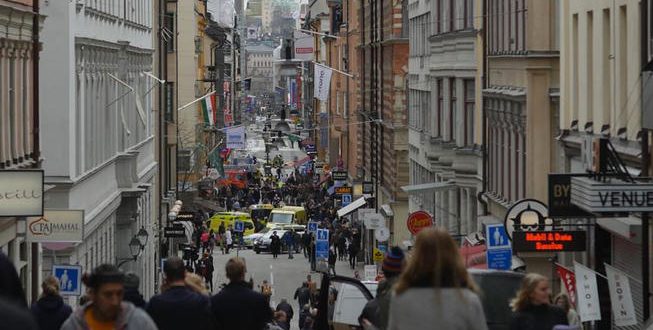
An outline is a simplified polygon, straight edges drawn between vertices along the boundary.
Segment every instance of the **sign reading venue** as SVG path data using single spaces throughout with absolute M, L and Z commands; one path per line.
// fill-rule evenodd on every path
M 0 217 L 29 216 L 43 216 L 43 192 L 44 172 L 41 170 L 4 170 L 0 172 Z
M 594 213 L 635 212 L 649 212 L 653 211 L 653 184 L 649 183 L 634 183 L 626 182 L 614 179 L 609 182 L 601 182 L 583 177 L 573 177 L 571 183 L 571 199 L 572 203 L 586 211 Z
M 28 218 L 27 223 L 26 237 L 28 242 L 83 242 L 84 210 L 46 210 L 43 216 Z

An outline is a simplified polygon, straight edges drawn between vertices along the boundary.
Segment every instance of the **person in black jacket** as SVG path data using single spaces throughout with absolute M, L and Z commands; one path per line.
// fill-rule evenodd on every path
M 531 273 L 526 275 L 522 281 L 521 287 L 516 296 L 510 303 L 513 313 L 510 324 L 509 330 L 551 330 L 557 325 L 568 325 L 567 317 L 564 311 L 560 308 L 550 303 L 550 290 L 548 278 L 539 274 Z
M 333 272 L 333 276 L 337 275 L 336 273 L 335 266 L 337 258 L 337 255 L 334 246 L 332 246 L 329 251 L 328 264 L 328 271 L 330 274 L 332 270 Z
M 276 307 L 276 312 L 281 311 L 285 312 L 286 318 L 285 325 L 287 325 L 286 330 L 288 330 L 292 319 L 294 315 L 294 311 L 292 307 L 287 301 L 285 298 L 282 298 L 280 302 Z
M 58 330 L 68 318 L 72 312 L 72 309 L 69 305 L 65 304 L 62 298 L 59 294 L 59 282 L 54 276 L 47 276 L 41 285 L 43 293 L 41 298 L 31 306 L 31 311 L 38 325 L 40 330 Z
M 273 258 L 276 259 L 281 250 L 281 240 L 277 234 L 278 233 L 274 230 L 271 239 L 270 248 L 273 255 Z
M 164 330 L 189 329 L 198 330 L 202 329 L 211 330 L 215 329 L 215 323 L 209 308 L 209 297 L 196 292 L 186 286 L 185 280 L 186 272 L 183 260 L 177 257 L 169 257 L 164 264 L 165 284 L 166 290 L 162 293 L 151 298 L 146 310 L 152 318 L 160 330 Z
M 140 280 L 138 276 L 133 272 L 127 272 L 125 275 L 124 289 L 125 288 L 123 299 L 124 301 L 128 301 L 132 303 L 137 307 L 145 309 L 146 303 L 144 299 L 142 294 L 138 290 Z
M 294 295 L 294 299 L 298 300 L 298 303 L 300 307 L 300 310 L 307 304 L 310 302 L 311 293 L 307 282 L 303 282 L 301 287 L 297 288 Z M 301 324 L 300 327 L 301 329 Z
M 272 311 L 265 297 L 261 294 L 251 289 L 245 281 L 246 266 L 243 258 L 231 258 L 226 264 L 225 268 L 227 278 L 231 281 L 220 292 L 212 297 L 210 303 L 211 311 L 215 318 L 217 325 L 217 329 L 261 330 L 265 328 L 266 324 L 272 320 Z

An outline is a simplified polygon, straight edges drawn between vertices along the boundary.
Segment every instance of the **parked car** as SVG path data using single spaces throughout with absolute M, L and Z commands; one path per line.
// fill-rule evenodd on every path
M 286 231 L 292 230 L 293 231 L 300 235 L 304 234 L 305 229 L 304 225 L 291 224 L 291 225 L 278 226 L 264 229 L 260 232 L 264 233 L 253 241 L 253 248 L 256 253 L 259 254 L 262 252 L 270 252 L 271 237 L 274 231 L 276 231 L 278 236 L 282 238 Z M 300 249 L 300 245 L 295 243 L 295 252 L 299 253 Z M 288 250 L 282 239 L 282 252 Z

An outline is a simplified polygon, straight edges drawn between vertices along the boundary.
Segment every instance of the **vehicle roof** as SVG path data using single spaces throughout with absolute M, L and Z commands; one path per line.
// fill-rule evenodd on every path
M 294 211 L 288 210 L 278 209 L 274 209 L 273 208 L 272 213 L 290 214 L 294 214 Z
M 486 269 L 482 269 L 470 268 L 466 270 L 472 275 L 494 276 L 511 277 L 517 277 L 522 278 L 525 274 L 523 273 L 511 271 L 500 270 Z
M 244 212 L 232 211 L 230 212 L 218 212 L 213 215 L 213 216 L 218 215 L 223 215 L 240 216 L 249 216 L 249 213 Z
M 301 206 L 284 206 L 280 209 L 283 210 L 285 209 L 290 210 L 305 210 L 305 208 Z
M 272 209 L 275 207 L 271 204 L 256 204 L 254 205 L 250 205 L 249 208 L 252 209 Z

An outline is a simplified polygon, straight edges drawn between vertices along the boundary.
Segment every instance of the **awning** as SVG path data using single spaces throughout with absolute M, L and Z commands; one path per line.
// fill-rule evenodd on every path
M 356 210 L 366 204 L 366 202 L 365 197 L 360 197 L 354 201 L 350 204 L 338 210 L 337 213 L 338 217 L 342 217 Z
M 428 192 L 434 191 L 447 190 L 456 188 L 453 181 L 449 180 L 449 181 L 427 183 L 414 185 L 402 186 L 401 189 L 405 192 L 409 194 Z

